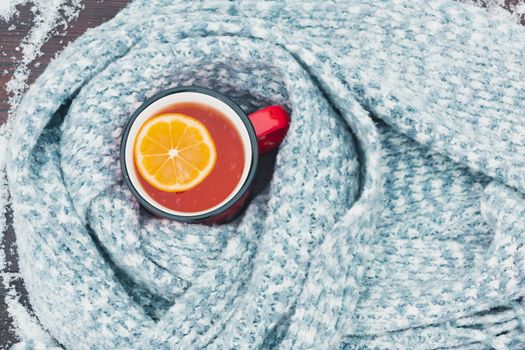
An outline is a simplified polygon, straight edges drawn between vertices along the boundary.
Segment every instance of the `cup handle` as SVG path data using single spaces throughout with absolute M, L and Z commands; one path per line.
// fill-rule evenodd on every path
M 259 148 L 259 154 L 263 154 L 277 148 L 282 142 L 289 128 L 290 122 L 290 118 L 286 110 L 282 106 L 274 105 L 263 108 L 252 113 L 248 116 L 255 130 Z

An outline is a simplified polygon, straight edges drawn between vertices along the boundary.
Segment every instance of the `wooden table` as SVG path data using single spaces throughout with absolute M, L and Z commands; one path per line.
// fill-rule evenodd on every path
M 54 55 L 70 42 L 82 34 L 89 28 L 95 27 L 111 18 L 131 0 L 83 0 L 84 6 L 77 19 L 71 23 L 65 36 L 54 36 L 42 48 L 44 55 L 30 66 L 31 73 L 30 83 L 40 75 Z M 0 76 L 0 126 L 7 120 L 9 108 L 8 97 L 4 86 L 11 78 L 17 66 L 16 61 L 20 59 L 21 53 L 15 49 L 28 33 L 31 27 L 32 16 L 29 5 L 21 8 L 20 15 L 16 21 L 16 29 L 8 32 L 8 28 L 12 23 L 6 24 L 0 20 L 0 52 L 7 55 L 0 55 L 0 73 L 7 69 L 7 74 Z M 7 313 L 5 301 L 5 291 L 0 277 L 0 349 L 9 348 L 16 340 L 11 323 L 12 321 Z M 9 226 L 4 241 L 4 246 L 6 257 L 8 263 L 4 272 L 15 274 L 19 272 L 17 258 L 14 232 L 11 225 L 11 214 L 8 210 L 7 218 Z M 255 192 L 261 189 L 271 176 L 274 161 L 273 156 L 263 158 L 261 166 L 262 174 Z M 15 286 L 22 303 L 27 306 L 29 305 L 21 278 L 15 278 L 12 282 Z M 507 8 L 521 0 L 506 0 Z M 483 4 L 487 0 L 477 0 Z M 521 23 L 525 24 L 525 15 Z

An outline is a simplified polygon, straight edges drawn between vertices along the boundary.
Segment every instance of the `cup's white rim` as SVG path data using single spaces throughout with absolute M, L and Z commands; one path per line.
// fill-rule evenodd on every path
M 121 162 L 125 180 L 132 191 L 143 205 L 158 214 L 172 218 L 179 219 L 204 218 L 214 216 L 226 210 L 238 201 L 247 189 L 247 181 L 252 182 L 257 159 L 256 154 L 258 153 L 254 130 L 245 113 L 234 103 L 226 97 L 211 90 L 199 87 L 173 88 L 160 93 L 147 100 L 132 116 L 124 133 L 121 148 Z M 136 136 L 142 125 L 149 119 L 171 105 L 186 102 L 194 102 L 208 105 L 220 111 L 233 124 L 241 138 L 244 149 L 245 160 L 241 177 L 234 190 L 221 202 L 214 206 L 205 210 L 194 212 L 184 212 L 171 209 L 154 200 L 143 188 L 139 181 L 137 171 L 134 165 L 133 147 Z

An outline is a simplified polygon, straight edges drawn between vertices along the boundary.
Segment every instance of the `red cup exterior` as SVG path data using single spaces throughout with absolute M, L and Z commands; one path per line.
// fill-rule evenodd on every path
M 277 105 L 269 106 L 252 113 L 248 116 L 255 130 L 259 148 L 259 154 L 264 154 L 278 147 L 283 142 L 290 125 L 290 118 L 286 110 L 282 107 Z

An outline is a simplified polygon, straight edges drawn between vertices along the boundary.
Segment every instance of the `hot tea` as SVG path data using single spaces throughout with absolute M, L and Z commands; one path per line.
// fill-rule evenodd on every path
M 172 105 L 158 112 L 158 115 L 169 113 L 179 113 L 196 119 L 206 127 L 215 145 L 216 153 L 216 161 L 210 173 L 196 186 L 184 192 L 168 192 L 157 189 L 153 186 L 137 171 L 138 178 L 141 185 L 153 200 L 167 208 L 180 212 L 199 212 L 211 208 L 225 200 L 235 189 L 242 176 L 245 160 L 244 148 L 241 137 L 232 122 L 218 110 L 209 105 L 191 102 L 180 102 Z

